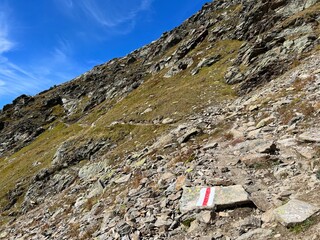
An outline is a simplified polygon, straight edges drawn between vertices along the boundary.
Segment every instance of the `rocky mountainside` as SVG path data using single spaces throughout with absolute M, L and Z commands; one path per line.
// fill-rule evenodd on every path
M 0 110 L 0 239 L 215 239 L 219 240 L 236 239 L 320 239 L 320 38 L 320 0 L 216 0 L 203 6 L 201 10 L 176 28 L 163 34 L 158 40 L 125 56 L 95 67 L 90 71 L 66 83 L 52 88 L 35 96 L 22 95 Z

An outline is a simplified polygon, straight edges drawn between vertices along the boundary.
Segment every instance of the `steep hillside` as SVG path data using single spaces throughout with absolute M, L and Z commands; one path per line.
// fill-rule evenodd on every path
M 165 33 L 156 41 L 125 56 L 95 67 L 90 71 L 66 83 L 52 88 L 35 96 L 21 96 L 0 111 L 0 239 L 275 239 L 320 239 L 319 194 L 320 182 L 320 0 L 274 0 L 270 1 L 222 0 L 205 4 L 201 10 L 177 28 Z M 195 204 L 201 188 L 206 189 L 207 206 L 210 196 L 208 187 L 217 194 L 211 206 L 202 207 Z

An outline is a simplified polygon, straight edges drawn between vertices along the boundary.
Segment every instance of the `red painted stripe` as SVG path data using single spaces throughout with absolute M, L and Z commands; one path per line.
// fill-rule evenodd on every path
M 209 198 L 211 192 L 211 188 L 207 188 L 206 191 L 205 196 L 203 202 L 202 206 L 203 204 L 203 206 L 207 206 Z

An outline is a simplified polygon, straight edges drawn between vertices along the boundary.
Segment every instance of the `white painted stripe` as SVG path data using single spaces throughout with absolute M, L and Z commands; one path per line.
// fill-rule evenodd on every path
M 203 205 L 204 197 L 205 199 L 206 189 L 208 188 L 202 188 L 200 191 L 200 196 L 197 202 L 196 206 L 202 206 Z
M 208 188 L 202 188 L 200 191 L 200 195 L 198 201 L 197 200 L 196 206 L 200 207 L 203 206 L 204 201 L 207 189 Z M 215 192 L 215 188 L 213 187 L 210 188 L 210 193 L 208 201 L 207 206 L 213 206 L 214 202 Z
M 213 206 L 214 202 L 215 194 L 215 188 L 213 187 L 212 186 L 211 190 L 207 206 Z

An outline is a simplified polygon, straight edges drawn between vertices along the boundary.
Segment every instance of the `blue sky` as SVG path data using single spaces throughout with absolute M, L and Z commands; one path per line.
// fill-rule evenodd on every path
M 0 108 L 22 94 L 33 95 L 52 86 L 69 80 L 89 70 L 94 66 L 105 62 L 115 57 L 121 57 L 136 49 L 157 39 L 165 31 L 171 30 L 200 9 L 203 4 L 210 0 L 28 0 L 0 0 Z

